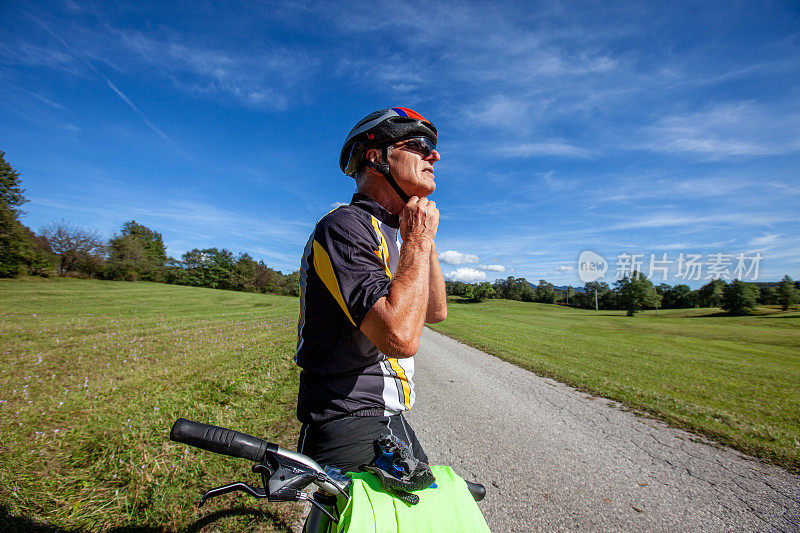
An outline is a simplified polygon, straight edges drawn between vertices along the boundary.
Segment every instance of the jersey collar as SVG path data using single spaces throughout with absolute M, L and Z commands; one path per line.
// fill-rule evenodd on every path
M 399 228 L 399 215 L 390 213 L 382 206 L 366 194 L 357 192 L 353 195 L 350 206 L 351 205 L 358 207 L 366 211 L 375 217 L 383 223 L 395 229 Z

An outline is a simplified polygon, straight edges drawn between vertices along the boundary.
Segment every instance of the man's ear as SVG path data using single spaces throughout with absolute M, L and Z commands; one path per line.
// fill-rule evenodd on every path
M 368 149 L 365 155 L 365 160 L 370 161 L 377 164 L 381 163 L 382 155 L 381 150 L 374 148 L 370 148 L 372 149 Z

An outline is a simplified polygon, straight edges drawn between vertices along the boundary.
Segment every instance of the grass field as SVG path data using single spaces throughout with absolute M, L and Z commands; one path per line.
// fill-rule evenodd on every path
M 450 300 L 447 320 L 431 328 L 530 370 L 649 413 L 676 425 L 711 437 L 717 440 L 800 473 L 800 311 L 772 312 L 758 316 L 738 317 L 719 316 L 719 309 L 665 310 L 626 317 L 624 312 L 583 310 L 549 305 L 491 299 L 477 304 Z
M 35 279 L 18 281 L 0 280 L 0 531 L 54 530 L 115 530 L 146 527 L 154 530 L 280 530 L 297 518 L 298 506 L 270 504 L 232 495 L 212 500 L 198 511 L 199 491 L 234 480 L 257 481 L 246 462 L 171 443 L 168 439 L 169 426 L 179 416 L 237 429 L 293 448 L 299 427 L 293 418 L 298 372 L 292 361 L 296 331 L 296 298 L 239 293 L 159 284 L 52 279 Z
M 0 531 L 55 530 L 180 530 L 199 531 L 282 530 L 299 517 L 299 508 L 228 495 L 197 509 L 198 491 L 234 480 L 256 482 L 248 463 L 169 442 L 168 427 L 179 416 L 237 429 L 292 448 L 299 428 L 293 417 L 298 371 L 293 362 L 297 299 L 157 284 L 54 279 L 0 280 Z M 737 318 L 711 315 L 717 310 L 662 311 L 629 318 L 621 312 L 601 312 L 491 299 L 478 305 L 450 301 L 448 320 L 434 328 L 536 372 L 613 399 L 800 472 L 800 312 L 789 312 Z

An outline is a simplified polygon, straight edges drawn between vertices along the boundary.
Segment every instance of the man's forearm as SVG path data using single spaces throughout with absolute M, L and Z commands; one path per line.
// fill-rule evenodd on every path
M 428 300 L 426 312 L 425 322 L 432 323 L 437 323 L 443 321 L 447 315 L 446 290 L 443 274 L 438 259 L 436 247 L 434 243 L 431 247 L 429 266 L 429 281 Z
M 431 239 L 409 239 L 403 243 L 400 253 L 399 263 L 392 280 L 388 294 L 378 300 L 362 321 L 361 329 L 380 351 L 390 357 L 400 358 L 411 357 L 416 354 L 425 320 L 428 301 Z
M 408 337 L 419 339 L 425 320 L 428 306 L 429 292 L 430 263 L 429 258 L 433 244 L 425 239 L 420 239 L 403 243 L 400 252 L 399 264 L 392 281 L 389 293 L 387 297 L 387 303 L 394 313 L 395 325 L 401 337 Z
M 400 230 L 403 242 L 400 252 L 399 263 L 391 282 L 388 294 L 380 298 L 367 313 L 361 323 L 360 329 L 375 345 L 381 352 L 391 357 L 412 357 L 417 352 L 427 312 L 430 288 L 431 253 L 435 255 L 434 244 L 439 214 L 434 203 L 424 198 L 413 196 L 400 213 Z

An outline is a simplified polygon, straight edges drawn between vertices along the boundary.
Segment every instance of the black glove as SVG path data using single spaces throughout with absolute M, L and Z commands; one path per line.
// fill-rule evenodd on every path
M 370 465 L 362 465 L 361 469 L 377 475 L 384 489 L 406 502 L 413 505 L 419 503 L 419 497 L 409 492 L 425 489 L 436 481 L 428 464 L 416 459 L 407 445 L 391 434 L 375 440 L 376 458 Z

